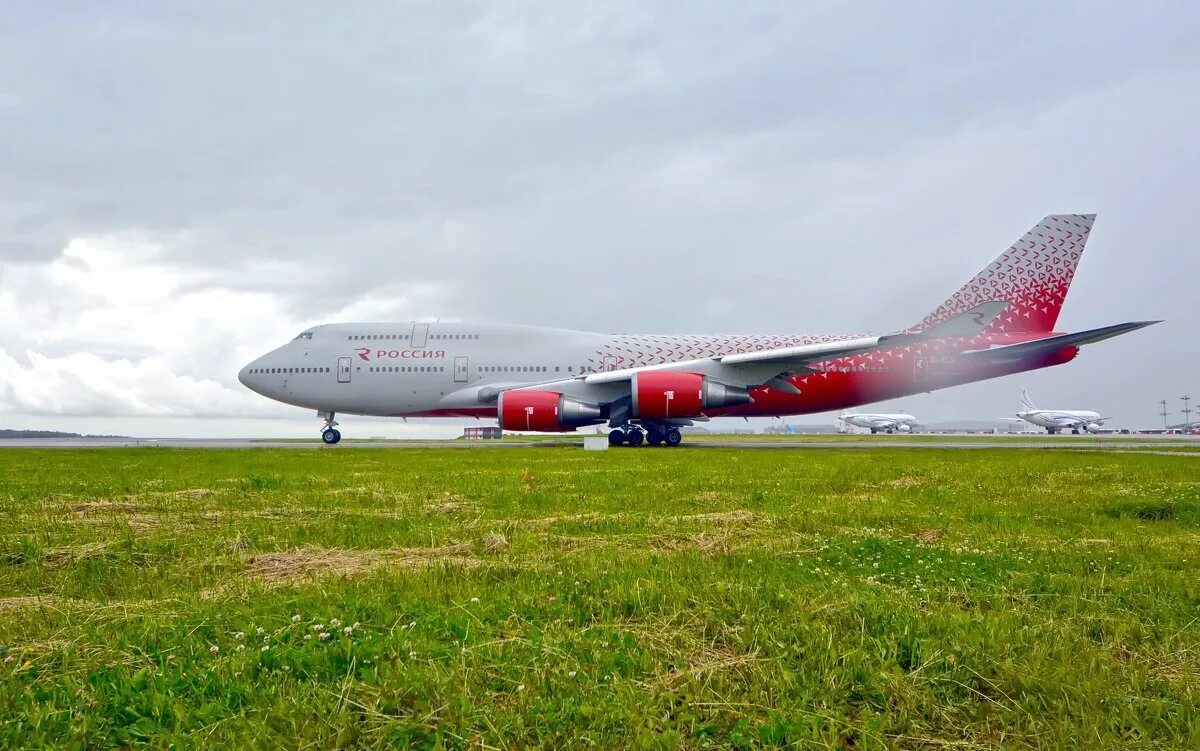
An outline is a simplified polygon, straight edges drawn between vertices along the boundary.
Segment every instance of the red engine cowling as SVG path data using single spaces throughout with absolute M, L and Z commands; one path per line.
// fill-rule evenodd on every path
M 683 418 L 700 416 L 705 410 L 751 403 L 752 399 L 747 389 L 728 385 L 712 380 L 700 374 L 670 371 L 641 371 L 633 374 L 631 385 L 633 415 L 640 418 Z
M 534 390 L 512 390 L 502 392 L 498 398 L 497 410 L 501 429 L 510 430 L 546 432 L 566 432 L 575 430 L 579 426 L 593 424 L 602 421 L 602 409 L 597 405 L 583 402 L 557 392 Z

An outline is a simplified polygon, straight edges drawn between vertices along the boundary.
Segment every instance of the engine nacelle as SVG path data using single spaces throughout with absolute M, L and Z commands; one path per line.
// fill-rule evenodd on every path
M 753 401 L 747 389 L 714 381 L 701 374 L 670 371 L 641 371 L 633 374 L 631 382 L 632 415 L 641 418 L 684 418 L 700 416 L 705 410 L 746 404 Z
M 497 411 L 501 429 L 536 432 L 565 432 L 572 431 L 581 426 L 602 422 L 601 406 L 580 401 L 557 392 L 534 390 L 510 390 L 499 393 Z
M 901 424 L 897 426 L 897 431 L 904 433 L 912 433 L 912 427 L 907 424 Z
M 1090 433 L 1097 433 L 1103 429 L 1103 427 L 1101 424 L 1092 422 L 1085 425 L 1085 429 Z

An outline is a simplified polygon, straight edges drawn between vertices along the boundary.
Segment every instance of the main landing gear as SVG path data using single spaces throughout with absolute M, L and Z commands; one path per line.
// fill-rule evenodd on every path
M 627 425 L 623 428 L 615 428 L 608 433 L 609 446 L 623 446 L 637 447 L 645 443 L 654 446 L 664 446 L 672 447 L 679 446 L 682 441 L 682 435 L 678 428 L 671 426 L 650 425 L 643 426 Z
M 335 416 L 333 412 L 318 412 L 318 417 L 322 417 L 325 421 L 325 426 L 321 434 L 322 441 L 328 445 L 333 445 L 338 443 L 341 439 L 341 432 L 334 427 L 339 424 L 334 418 Z

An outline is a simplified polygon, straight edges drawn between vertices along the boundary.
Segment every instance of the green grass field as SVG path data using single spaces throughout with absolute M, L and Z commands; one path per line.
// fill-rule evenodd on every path
M 1 450 L 0 463 L 0 747 L 9 748 L 664 748 L 1200 748 L 1200 465 L 1194 457 L 1017 450 L 632 450 L 588 453 L 572 448 L 506 448 L 487 451 L 357 449 L 349 450 Z

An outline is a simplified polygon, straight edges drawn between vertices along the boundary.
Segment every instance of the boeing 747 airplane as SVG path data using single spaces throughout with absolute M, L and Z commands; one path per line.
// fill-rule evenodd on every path
M 686 335 L 604 334 L 488 323 L 438 322 L 333 323 L 313 327 L 241 369 L 238 380 L 255 392 L 280 402 L 315 410 L 324 423 L 323 442 L 338 443 L 336 413 L 404 417 L 496 418 L 505 430 L 558 432 L 607 423 L 612 445 L 679 445 L 680 427 L 719 416 L 782 416 L 837 410 L 1065 363 L 1075 358 L 1082 346 L 1142 328 L 1156 321 L 1129 322 L 1073 333 L 1055 331 L 1055 325 L 1096 216 L 1054 215 L 1045 218 L 917 324 L 885 335 Z

